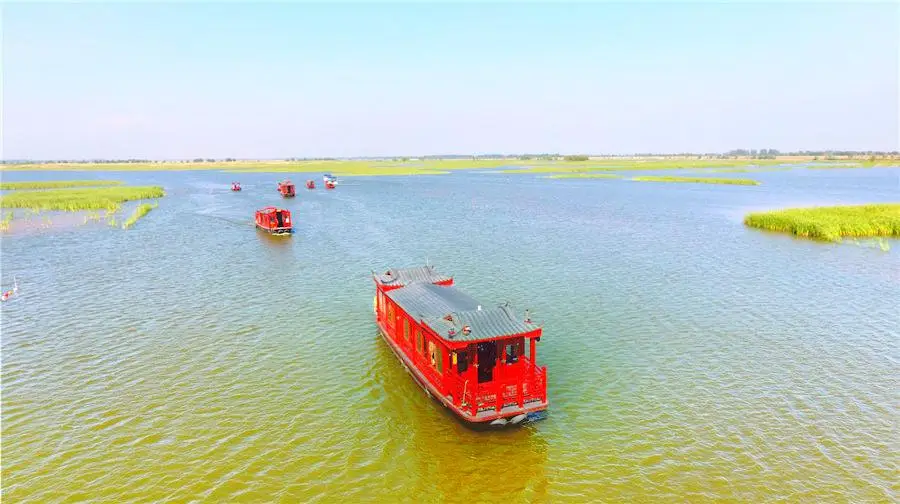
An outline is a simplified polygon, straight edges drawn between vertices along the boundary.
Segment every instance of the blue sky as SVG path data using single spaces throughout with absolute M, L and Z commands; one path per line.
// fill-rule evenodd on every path
M 722 151 L 738 148 L 898 150 L 898 60 L 900 56 L 900 7 L 895 3 L 510 3 L 331 3 L 222 3 L 134 3 L 6 4 L 3 8 L 3 159 L 244 157 L 248 158 L 544 152 L 599 153 Z

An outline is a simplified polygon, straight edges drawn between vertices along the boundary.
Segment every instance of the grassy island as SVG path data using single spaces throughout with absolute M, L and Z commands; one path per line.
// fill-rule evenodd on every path
M 115 187 L 18 191 L 0 196 L 0 208 L 25 208 L 33 210 L 52 210 L 73 211 L 105 209 L 110 210 L 118 209 L 122 202 L 161 197 L 166 194 L 161 186 L 123 186 Z
M 751 179 L 731 178 L 695 177 L 661 176 L 642 176 L 638 177 L 634 177 L 630 180 L 645 182 L 662 182 L 685 183 L 723 184 L 728 185 L 760 185 L 759 182 Z
M 49 189 L 84 187 L 89 187 L 112 186 L 121 185 L 122 181 L 110 180 L 70 180 L 68 181 L 34 181 L 12 182 L 0 182 L 0 190 L 26 190 Z
M 600 173 L 568 173 L 566 174 L 561 174 L 551 175 L 546 178 L 553 179 L 595 179 L 599 178 L 606 179 L 617 179 L 622 177 L 616 174 Z
M 883 237 L 900 237 L 900 203 L 801 208 L 751 213 L 745 216 L 744 224 L 751 227 L 772 231 L 785 232 L 798 236 L 827 241 L 840 241 L 844 238 Z

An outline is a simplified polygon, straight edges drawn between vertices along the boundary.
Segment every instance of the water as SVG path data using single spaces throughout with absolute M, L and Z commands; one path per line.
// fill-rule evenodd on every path
M 749 210 L 793 205 L 898 201 L 900 170 L 876 169 L 761 172 L 759 187 L 640 183 L 623 180 L 549 180 L 529 175 L 466 173 L 428 177 L 349 178 L 334 191 L 299 189 L 296 200 L 282 200 L 274 189 L 280 175 L 179 172 L 102 174 L 4 173 L 5 180 L 101 177 L 164 185 L 169 195 L 130 231 L 108 227 L 62 228 L 5 236 L 2 240 L 2 287 L 18 279 L 20 295 L 2 306 L 3 499 L 10 502 L 99 501 L 358 502 L 538 502 L 734 500 L 744 501 L 897 502 L 900 244 L 892 239 L 890 249 L 817 243 L 745 228 L 740 219 Z M 414 384 L 375 332 L 370 271 L 423 263 L 426 258 L 477 298 L 529 308 L 546 330 L 537 355 L 549 371 L 550 416 L 527 427 L 481 432 L 463 426 Z M 252 229 L 253 210 L 271 203 L 290 207 L 300 228 L 293 237 L 272 239 Z M 233 178 L 242 181 L 242 193 L 229 191 Z

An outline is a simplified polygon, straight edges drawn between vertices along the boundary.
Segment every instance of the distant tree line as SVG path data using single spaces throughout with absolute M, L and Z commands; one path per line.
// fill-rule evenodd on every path
M 735 149 L 722 153 L 694 153 L 690 152 L 672 153 L 640 153 L 628 154 L 562 155 L 558 153 L 520 154 L 489 154 L 405 156 L 344 158 L 324 157 L 292 157 L 283 159 L 290 162 L 307 161 L 333 161 L 353 159 L 362 160 L 389 160 L 397 162 L 406 162 L 412 159 L 469 159 L 473 160 L 486 159 L 587 161 L 592 157 L 605 158 L 635 158 L 639 157 L 717 159 L 744 157 L 759 159 L 773 159 L 777 156 L 796 156 L 813 157 L 817 159 L 834 160 L 845 158 L 867 157 L 871 159 L 894 157 L 900 157 L 900 151 L 885 151 L 809 150 L 782 152 L 776 149 Z M 32 160 L 26 159 L 0 160 L 0 164 L 33 164 L 37 163 L 52 164 L 81 163 L 106 164 L 155 163 L 191 163 L 236 162 L 236 158 L 198 158 L 182 160 L 155 160 L 131 158 L 127 159 L 79 159 L 57 160 Z

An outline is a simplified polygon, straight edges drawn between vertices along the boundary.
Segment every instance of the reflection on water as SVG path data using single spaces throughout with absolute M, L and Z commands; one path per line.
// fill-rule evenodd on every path
M 297 198 L 283 201 L 274 189 L 279 174 L 241 174 L 242 192 L 228 191 L 233 175 L 213 172 L 103 174 L 137 184 L 161 184 L 168 190 L 160 205 L 128 232 L 102 224 L 47 234 L 2 236 L 2 285 L 18 279 L 19 295 L 2 305 L 3 498 L 11 502 L 100 501 L 355 502 L 546 502 L 727 500 L 761 502 L 774 500 L 887 502 L 896 500 L 896 439 L 900 256 L 895 239 L 888 250 L 845 244 L 822 244 L 743 228 L 740 218 L 746 208 L 769 208 L 797 202 L 896 201 L 897 170 L 817 174 L 793 170 L 755 174 L 762 187 L 641 184 L 617 180 L 548 180 L 530 175 L 479 174 L 424 177 L 357 178 L 333 191 L 300 191 Z M 424 394 L 375 332 L 370 271 L 423 263 L 427 258 L 485 304 L 507 301 L 532 313 L 545 327 L 537 358 L 548 367 L 549 416 L 540 422 L 506 429 L 472 429 Z M 276 238 L 253 228 L 254 210 L 272 204 L 292 210 L 296 234 Z M 87 174 L 9 173 L 5 179 L 88 178 Z

